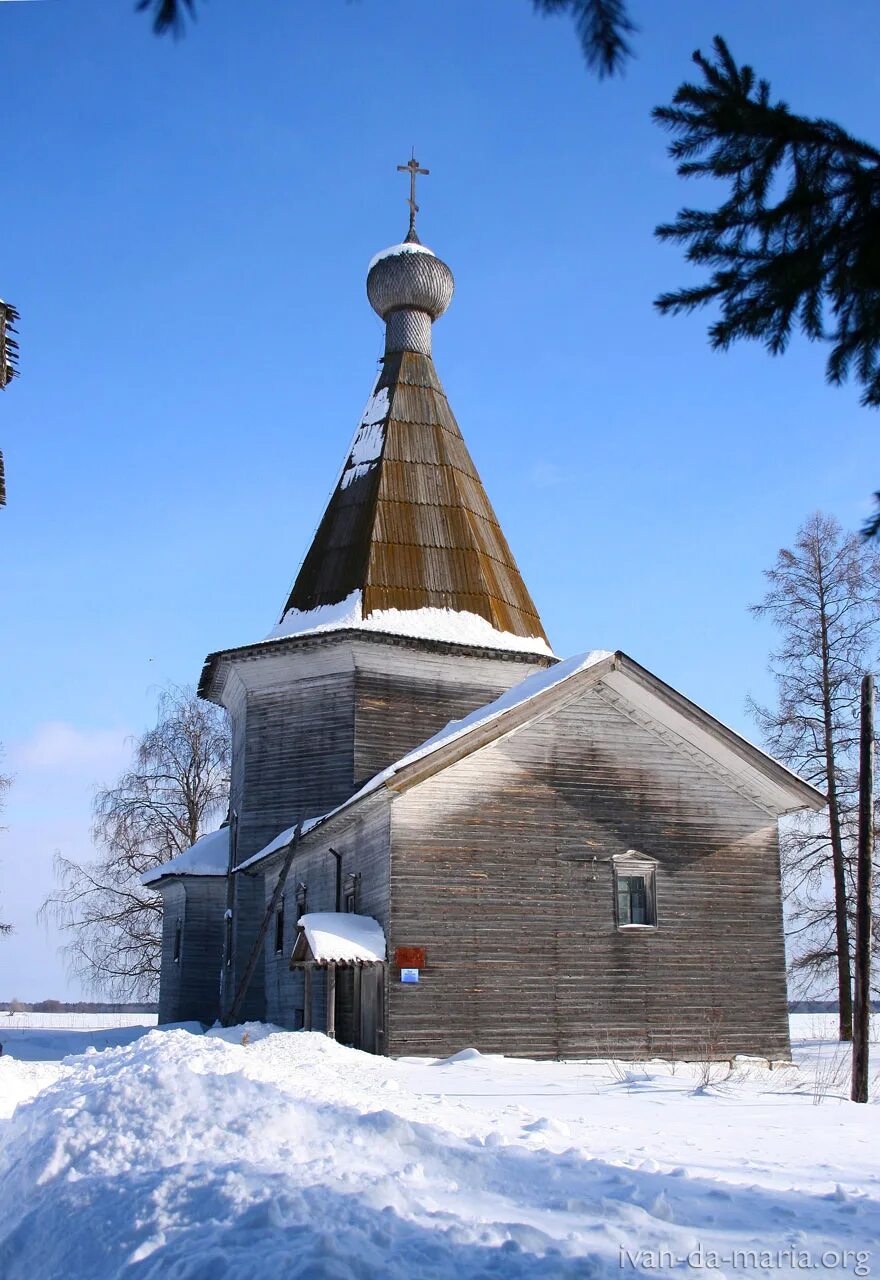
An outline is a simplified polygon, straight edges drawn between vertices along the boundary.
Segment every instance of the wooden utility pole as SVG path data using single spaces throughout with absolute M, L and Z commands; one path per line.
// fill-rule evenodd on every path
M 874 837 L 874 774 L 875 770 L 874 717 L 875 696 L 873 675 L 867 673 L 862 679 L 861 698 L 858 853 L 857 864 L 855 953 L 855 992 L 853 1026 L 852 1084 L 851 1099 L 865 1104 L 868 1100 L 870 1001 L 870 974 L 872 931 L 872 872 Z
M 220 1020 L 224 1027 L 234 1025 L 239 1015 L 261 954 L 267 933 L 285 885 L 301 834 L 302 820 L 297 823 L 293 837 L 288 846 L 286 856 L 248 961 L 230 1008 Z

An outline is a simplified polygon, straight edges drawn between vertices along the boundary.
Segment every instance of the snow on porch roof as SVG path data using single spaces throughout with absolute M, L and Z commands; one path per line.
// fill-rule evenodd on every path
M 175 876 L 221 876 L 227 874 L 229 851 L 229 826 L 225 825 L 217 831 L 202 836 L 191 847 L 167 862 L 144 873 L 141 877 L 141 883 L 145 885 L 154 884 L 166 877 Z
M 298 923 L 303 932 L 313 959 L 319 963 L 333 962 L 340 963 L 372 963 L 385 961 L 386 955 L 386 943 L 383 929 L 374 918 L 352 913 L 325 912 L 321 913 L 308 913 L 302 916 Z

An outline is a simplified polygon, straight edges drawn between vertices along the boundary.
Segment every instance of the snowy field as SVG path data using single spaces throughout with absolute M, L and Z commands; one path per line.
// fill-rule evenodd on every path
M 5 1280 L 106 1280 L 113 1277 L 183 1280 L 501 1280 L 537 1280 L 687 1274 L 767 1276 L 812 1271 L 841 1277 L 880 1274 L 880 1113 L 877 1078 L 868 1108 L 847 1102 L 849 1056 L 830 1040 L 835 1020 L 805 1013 L 792 1018 L 797 1066 L 592 1062 L 540 1063 L 483 1056 L 467 1049 L 451 1060 L 384 1060 L 341 1047 L 316 1034 L 275 1032 L 262 1026 L 204 1035 L 194 1029 L 19 1028 L 0 1037 L 0 1275 Z

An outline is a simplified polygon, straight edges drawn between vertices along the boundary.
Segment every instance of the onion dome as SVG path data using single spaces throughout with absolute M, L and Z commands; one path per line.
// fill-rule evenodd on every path
M 447 310 L 453 296 L 454 280 L 450 268 L 429 249 L 421 244 L 412 231 L 406 241 L 383 250 L 370 261 L 367 279 L 367 294 L 371 306 L 386 323 L 386 352 L 410 350 L 427 354 L 431 352 L 431 324 Z
M 433 322 L 446 311 L 452 299 L 454 284 L 451 269 L 429 249 L 419 243 L 405 242 L 385 249 L 371 260 L 367 281 L 367 293 L 371 306 L 383 320 L 394 310 L 409 308 L 427 312 Z

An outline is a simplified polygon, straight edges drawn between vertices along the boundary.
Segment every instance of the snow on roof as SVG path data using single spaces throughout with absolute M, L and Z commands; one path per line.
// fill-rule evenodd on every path
M 528 676 L 492 702 L 477 709 L 462 719 L 449 722 L 443 729 L 369 780 L 358 792 L 332 810 L 303 822 L 302 835 L 371 792 L 375 791 L 397 773 L 426 756 L 567 680 L 613 655 L 608 650 L 593 650 L 559 662 L 551 667 Z M 279 834 L 273 841 L 240 865 L 236 870 L 242 870 L 260 861 L 288 845 L 293 837 L 296 827 L 291 827 Z
M 527 676 L 492 702 L 478 708 L 461 719 L 449 722 L 444 728 L 367 783 L 365 789 L 378 784 L 402 769 L 508 711 L 532 699 L 613 655 L 609 650 L 593 650 L 561 661 L 550 667 Z
M 380 261 L 386 258 L 407 253 L 421 253 L 436 256 L 430 248 L 419 243 L 403 242 L 385 248 L 372 257 L 369 263 L 368 272 Z
M 141 875 L 141 883 L 147 885 L 154 883 L 166 876 L 183 875 L 196 876 L 221 876 L 227 873 L 229 850 L 229 826 L 227 825 L 214 832 L 202 836 L 191 847 L 167 862 Z
M 353 628 L 360 630 L 382 632 L 420 639 L 441 641 L 553 657 L 552 651 L 543 637 L 526 637 L 498 630 L 482 616 L 468 612 L 432 607 L 408 610 L 392 609 L 373 611 L 365 617 L 363 613 L 362 592 L 356 589 L 342 601 L 310 610 L 290 609 L 265 639 L 273 640 L 295 635 Z
M 351 913 L 324 912 L 304 914 L 298 923 L 304 930 L 309 947 L 316 961 L 355 962 L 371 962 L 384 961 L 386 957 L 386 945 L 384 931 L 375 918 Z

